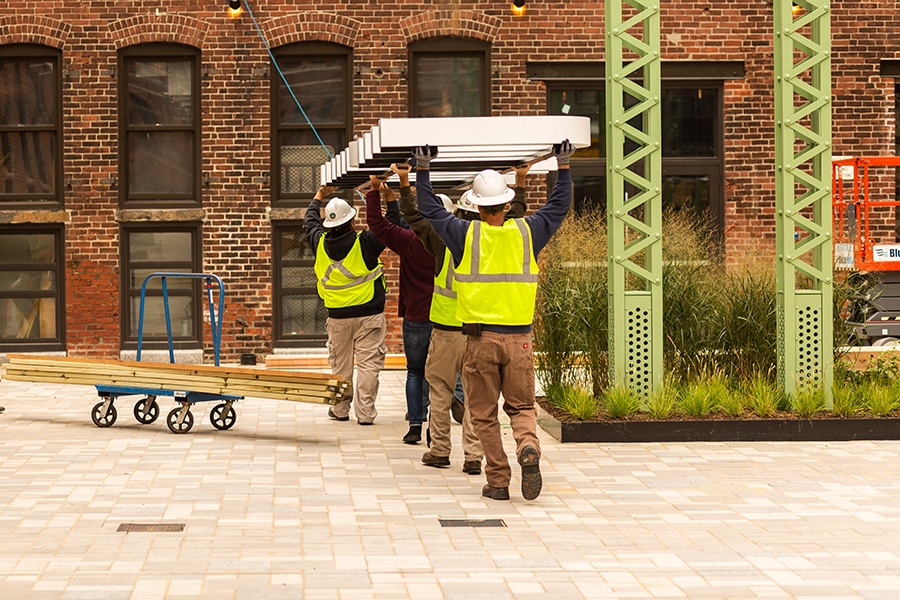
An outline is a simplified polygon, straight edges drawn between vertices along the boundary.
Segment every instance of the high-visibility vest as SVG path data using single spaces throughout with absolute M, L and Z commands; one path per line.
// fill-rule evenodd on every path
M 457 293 L 455 289 L 455 271 L 453 265 L 453 259 L 449 249 L 445 249 L 443 265 L 439 274 L 435 276 L 430 313 L 430 320 L 434 323 L 446 326 L 461 327 L 462 323 L 457 317 Z
M 317 290 L 326 308 L 343 308 L 365 304 L 373 299 L 375 290 L 375 281 L 383 275 L 383 266 L 380 260 L 374 269 L 368 269 L 361 252 L 360 236 L 358 232 L 356 239 L 349 253 L 343 260 L 335 261 L 328 257 L 324 247 L 325 235 L 321 236 L 318 244 L 314 269 L 317 277 Z
M 464 323 L 476 323 L 513 326 L 530 325 L 533 321 L 539 270 L 534 254 L 530 228 L 524 219 L 511 219 L 504 222 L 502 226 L 491 226 L 479 221 L 473 221 L 467 231 L 463 256 L 460 263 L 456 268 L 456 281 L 455 286 L 458 296 L 457 318 Z

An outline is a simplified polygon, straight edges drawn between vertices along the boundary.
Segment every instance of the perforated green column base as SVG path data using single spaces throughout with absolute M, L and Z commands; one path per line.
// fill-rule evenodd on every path
M 652 370 L 653 350 L 652 321 L 652 298 L 650 292 L 627 292 L 625 296 L 625 335 L 626 357 L 628 367 L 627 380 L 630 388 L 643 396 L 649 396 L 653 389 Z

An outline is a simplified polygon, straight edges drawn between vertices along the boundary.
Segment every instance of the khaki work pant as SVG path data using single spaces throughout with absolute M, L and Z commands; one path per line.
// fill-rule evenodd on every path
M 349 416 L 351 401 L 355 399 L 355 415 L 359 422 L 370 423 L 374 421 L 377 415 L 375 403 L 379 387 L 379 375 L 384 365 L 386 350 L 385 342 L 386 324 L 384 313 L 376 315 L 338 319 L 328 318 L 326 322 L 328 359 L 333 373 L 352 383 L 355 358 L 357 375 L 355 391 L 351 385 L 351 397 L 343 400 L 332 408 L 334 414 L 339 417 Z
M 465 336 L 459 331 L 450 331 L 433 328 L 425 368 L 425 377 L 430 387 L 430 404 L 429 427 L 431 435 L 430 452 L 435 456 L 451 456 L 451 408 L 458 374 L 461 370 L 466 346 Z M 467 400 L 462 426 L 462 444 L 465 461 L 481 461 L 484 453 L 473 427 Z
M 498 399 L 503 396 L 503 410 L 509 417 L 518 456 L 525 445 L 531 445 L 541 452 L 536 430 L 535 391 L 535 381 L 531 333 L 513 334 L 503 334 L 492 332 L 483 332 L 481 336 L 467 336 L 462 380 L 467 406 L 470 411 L 474 428 L 482 444 L 485 455 L 485 472 L 487 484 L 493 487 L 508 487 L 511 479 L 511 471 L 503 443 L 500 424 L 498 418 Z

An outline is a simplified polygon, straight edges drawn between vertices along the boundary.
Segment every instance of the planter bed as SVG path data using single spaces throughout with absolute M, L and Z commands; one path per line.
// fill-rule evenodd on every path
M 900 418 L 893 417 L 875 418 L 827 418 L 709 419 L 657 421 L 649 420 L 593 421 L 559 420 L 537 402 L 538 423 L 543 429 L 560 442 L 601 442 L 608 443 L 653 442 L 728 441 L 838 441 L 861 440 L 891 440 L 900 439 Z

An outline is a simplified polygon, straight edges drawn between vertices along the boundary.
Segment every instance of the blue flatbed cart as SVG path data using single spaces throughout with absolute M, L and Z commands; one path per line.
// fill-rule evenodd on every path
M 118 417 L 113 401 L 122 396 L 144 396 L 134 404 L 133 414 L 140 424 L 150 424 L 155 422 L 160 413 L 157 397 L 162 396 L 172 396 L 179 405 L 169 412 L 166 421 L 169 430 L 175 433 L 188 433 L 195 422 L 190 408 L 196 403 L 220 401 L 210 412 L 210 422 L 216 429 L 226 430 L 232 427 L 236 421 L 236 413 L 233 407 L 234 402 L 241 400 L 243 396 L 215 394 L 195 391 L 108 385 L 94 385 L 102 401 L 94 406 L 91 413 L 92 422 L 99 427 L 111 427 Z M 202 280 L 206 294 L 210 318 L 210 326 L 214 350 L 215 365 L 219 367 L 224 295 L 224 288 L 221 278 L 213 274 L 197 273 L 155 272 L 146 276 L 141 287 L 137 353 L 136 360 L 141 362 L 146 293 L 148 283 L 155 278 L 160 278 L 165 316 L 170 363 L 175 364 L 174 350 L 167 282 L 171 278 L 186 278 Z M 218 309 L 214 301 L 213 291 L 217 285 Z

